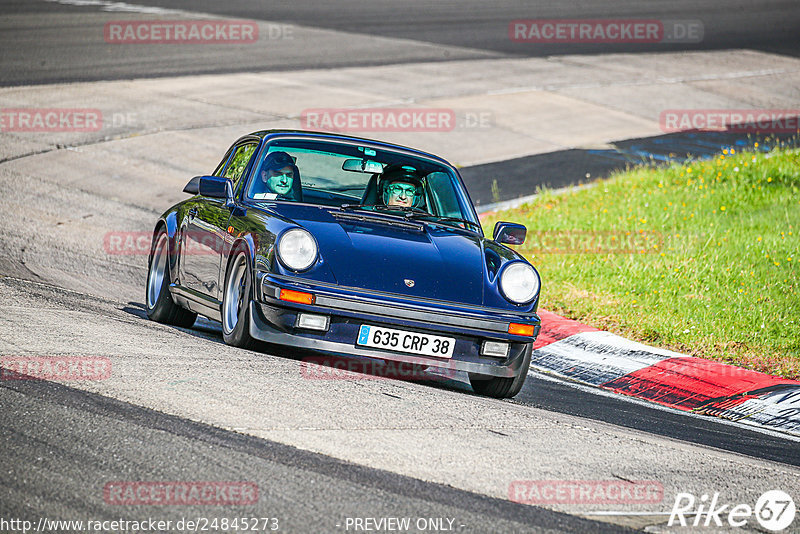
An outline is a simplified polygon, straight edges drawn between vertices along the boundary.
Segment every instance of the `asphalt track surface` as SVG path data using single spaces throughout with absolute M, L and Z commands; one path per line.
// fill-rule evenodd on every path
M 0 493 L 0 517 L 66 518 L 103 521 L 124 518 L 137 521 L 150 516 L 175 524 L 182 518 L 227 517 L 222 513 L 198 507 L 161 507 L 156 513 L 143 506 L 120 509 L 104 505 L 99 490 L 108 480 L 181 480 L 190 472 L 193 480 L 241 480 L 243 475 L 258 486 L 260 498 L 256 505 L 238 506 L 231 512 L 232 517 L 277 518 L 280 532 L 329 532 L 346 530 L 346 518 L 377 517 L 450 518 L 455 532 L 618 532 L 620 528 L 548 510 L 475 494 L 345 462 L 277 443 L 224 430 L 53 383 L 21 381 L 0 386 L 0 402 L 6 415 L 2 424 L 4 483 Z
M 341 31 L 435 43 L 442 45 L 478 49 L 516 56 L 538 56 L 569 53 L 603 53 L 625 51 L 653 51 L 654 45 L 620 45 L 611 49 L 584 44 L 528 45 L 512 42 L 508 34 L 508 22 L 520 19 L 621 19 L 699 20 L 705 31 L 701 43 L 675 44 L 667 49 L 676 50 L 726 48 L 734 47 L 764 49 L 770 51 L 796 51 L 800 40 L 796 32 L 800 24 L 800 14 L 795 3 L 790 0 L 759 1 L 736 6 L 711 0 L 662 2 L 650 0 L 599 0 L 588 3 L 578 0 L 568 0 L 559 2 L 502 0 L 489 2 L 481 0 L 451 0 L 436 2 L 417 0 L 401 3 L 385 0 L 347 0 L 335 3 L 295 2 L 255 2 L 247 0 L 236 0 L 220 3 L 209 0 L 191 2 L 193 10 L 233 17 L 307 25 Z M 186 7 L 186 2 L 175 0 L 147 0 L 142 4 L 172 8 Z
M 173 47 L 167 52 L 155 45 L 138 45 L 134 50 L 105 43 L 92 18 L 102 10 L 116 14 L 119 20 L 163 18 L 174 19 L 175 15 L 131 12 L 112 5 L 122 3 L 103 0 L 80 1 L 68 0 L 1 0 L 0 11 L 7 19 L 0 23 L 0 61 L 5 66 L 0 74 L 0 85 L 136 78 L 167 75 L 349 67 L 421 61 L 514 57 L 544 57 L 565 54 L 593 54 L 746 48 L 796 56 L 800 47 L 800 10 L 794 0 L 763 0 L 739 3 L 699 0 L 660 1 L 622 0 L 534 2 L 472 0 L 432 2 L 424 0 L 393 1 L 349 0 L 332 2 L 300 1 L 212 0 L 146 0 L 126 3 L 135 6 L 152 6 L 173 10 L 187 10 L 218 16 L 292 26 L 288 35 L 273 27 L 274 40 L 269 37 L 270 26 L 261 27 L 260 45 L 202 45 L 202 54 L 192 45 Z M 512 42 L 508 35 L 509 22 L 518 19 L 642 19 L 700 21 L 703 28 L 702 41 L 689 43 L 615 44 L 544 44 Z M 350 37 L 350 43 L 320 41 L 319 31 L 344 32 Z M 302 28 L 314 28 L 316 32 L 308 33 Z
M 440 517 L 454 520 L 457 532 L 616 532 L 643 525 L 619 523 L 612 526 L 534 506 L 525 505 L 350 462 L 235 431 L 183 417 L 75 387 L 43 381 L 0 381 L 2 468 L 0 475 L 0 517 L 99 520 L 156 518 L 175 522 L 182 518 L 242 516 L 279 518 L 282 532 L 337 532 L 349 517 Z M 185 381 L 195 381 L 210 369 L 196 364 L 198 351 L 213 354 L 224 347 L 217 325 L 202 320 L 192 329 L 165 327 L 146 320 L 140 303 L 120 304 L 50 286 L 6 278 L 0 281 L 0 305 L 8 316 L 29 308 L 28 332 L 9 335 L 11 346 L 46 347 L 53 336 L 52 346 L 64 348 L 63 339 L 74 339 L 77 345 L 86 344 L 85 338 L 107 339 L 108 351 L 121 352 L 120 342 L 134 346 L 133 356 L 147 369 L 145 388 L 175 390 Z M 787 466 L 800 465 L 797 442 L 717 421 L 628 400 L 530 374 L 522 392 L 514 400 L 502 402 L 506 409 L 543 411 L 558 421 L 560 413 L 584 427 L 594 421 L 633 431 L 634 442 L 660 436 L 669 442 L 699 444 L 706 455 L 722 449 Z M 135 481 L 206 480 L 246 481 L 259 485 L 258 505 L 232 507 L 170 506 L 111 506 L 102 499 L 103 484 L 119 480 Z M 453 380 L 445 382 L 397 383 L 382 392 L 385 402 L 408 402 L 415 396 L 455 395 L 460 404 L 478 402 L 464 381 Z M 156 343 L 186 346 L 186 350 L 170 349 L 179 365 L 197 369 L 182 379 L 164 383 L 140 340 L 144 335 Z M 499 424 L 487 430 L 506 440 L 519 431 Z M 214 391 L 214 379 L 206 383 L 210 407 L 226 396 Z M 292 366 L 302 355 L 281 351 L 280 365 Z M 620 456 L 611 471 L 627 473 L 626 460 Z M 258 386 L 245 376 L 240 376 L 237 388 Z M 258 367 L 263 357 L 253 353 L 247 358 Z M 86 321 L 75 315 L 86 313 L 98 318 Z M 51 317 L 36 321 L 37 309 Z M 558 457 L 530 459 L 546 464 Z M 220 366 L 238 349 L 229 349 Z M 132 327 L 141 334 L 123 332 Z M 642 453 L 630 448 L 633 458 Z M 64 314 L 65 324 L 55 318 Z M 124 360 L 114 364 L 124 369 Z M 8 309 L 8 301 L 18 304 Z
M 0 385 L 2 459 L 0 463 L 0 517 L 129 518 L 243 515 L 280 517 L 284 532 L 341 532 L 345 517 L 453 517 L 462 532 L 617 532 L 626 529 L 539 507 L 522 505 L 452 485 L 338 458 L 204 422 L 213 418 L 172 416 L 165 407 L 136 402 L 135 395 L 105 394 L 49 382 L 3 381 Z M 13 85 L 239 71 L 368 65 L 394 62 L 599 52 L 582 48 L 521 49 L 507 41 L 507 21 L 516 18 L 645 18 L 701 19 L 708 38 L 698 47 L 719 48 L 736 45 L 795 55 L 798 49 L 798 10 L 795 2 L 763 2 L 749 11 L 718 7 L 716 2 L 621 2 L 593 4 L 589 11 L 583 3 L 565 2 L 531 9 L 514 3 L 428 3 L 353 2 L 319 7 L 310 2 L 275 3 L 197 1 L 189 5 L 195 11 L 434 44 L 441 48 L 405 52 L 401 41 L 379 42 L 385 53 L 381 59 L 350 54 L 301 49 L 295 55 L 253 59 L 224 50 L 187 63 L 189 49 L 169 57 L 132 53 L 107 61 L 99 58 L 110 53 L 104 43 L 81 43 L 79 23 L 67 44 L 57 22 L 78 12 L 88 16 L 99 8 L 39 2 L 2 2 L 2 13 L 29 16 L 26 24 L 0 34 L 1 84 Z M 666 447 L 740 459 L 741 463 L 793 473 L 800 464 L 800 448 L 794 440 L 595 392 L 532 374 L 515 400 L 495 403 L 474 397 L 464 382 L 393 385 L 378 393 L 384 400 L 417 393 L 434 403 L 455 402 L 468 412 L 472 405 L 500 406 L 504 410 L 539 414 L 552 424 L 584 425 Z M 195 353 L 234 353 L 224 347 L 217 328 L 202 322 L 189 331 L 148 323 L 137 300 L 126 300 L 130 288 L 143 288 L 145 271 L 140 258 L 108 282 L 125 286 L 98 299 L 91 292 L 59 289 L 21 264 L 0 282 L 0 303 L 5 311 L 3 350 L 36 351 L 81 345 L 87 339 L 108 340 L 109 351 L 148 338 L 168 350 L 175 342 L 193 344 Z M 262 496 L 257 506 L 224 511 L 192 508 L 116 508 L 102 502 L 101 487 L 108 480 L 251 480 L 257 482 Z M 580 160 L 581 154 L 565 152 L 465 169 L 465 179 L 501 170 L 503 174 L 542 176 L 541 168 L 551 168 L 553 177 L 562 172 L 564 162 Z M 573 174 L 589 169 L 598 175 L 628 163 L 616 153 L 582 153 L 587 160 Z M 292 366 L 297 356 L 283 353 L 276 363 L 271 354 L 253 355 L 252 365 Z M 84 251 L 66 251 L 53 247 L 54 262 L 86 263 Z M 146 2 L 138 3 L 188 10 L 189 2 Z M 107 277 L 107 272 L 89 262 L 88 276 Z M 150 357 L 134 345 L 130 360 Z M 497 428 L 499 438 L 513 436 L 516 429 Z M 626 458 L 619 456 L 614 468 L 625 473 Z M 712 140 L 722 146 L 738 139 L 723 137 Z M 558 458 L 536 457 L 533 463 L 557 462 Z M 29 46 L 5 46 L 9 41 L 20 43 L 24 34 Z M 34 182 L 42 195 L 59 195 Z M 107 213 L 119 208 L 111 202 L 100 205 Z M 142 390 L 157 388 L 143 379 Z M 486 199 L 486 192 L 476 190 L 474 196 Z M 204 384 L 213 391 L 213 375 Z M 218 397 L 205 406 L 211 412 Z M 43 282 L 30 285 L 19 278 Z M 48 35 L 37 34 L 45 25 Z M 360 447 L 357 434 L 352 447 Z M 82 313 L 99 319 L 85 320 Z

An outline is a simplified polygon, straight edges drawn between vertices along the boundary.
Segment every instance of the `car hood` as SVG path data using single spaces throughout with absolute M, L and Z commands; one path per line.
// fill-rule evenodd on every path
M 338 284 L 353 287 L 408 296 L 478 305 L 482 305 L 484 296 L 484 260 L 482 248 L 482 238 L 470 232 L 417 221 L 402 221 L 397 218 L 361 211 L 342 211 L 313 206 L 286 203 L 274 209 L 283 216 L 310 231 L 318 241 L 321 260 L 327 264 Z

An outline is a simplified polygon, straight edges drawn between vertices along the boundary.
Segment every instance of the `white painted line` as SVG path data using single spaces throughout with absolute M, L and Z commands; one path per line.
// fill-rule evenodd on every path
M 181 10 L 155 7 L 131 4 L 124 2 L 101 0 L 44 0 L 48 2 L 80 7 L 100 7 L 102 11 L 111 12 L 122 12 L 147 14 L 168 15 L 197 16 L 197 13 Z
M 578 333 L 535 350 L 532 356 L 531 364 L 579 381 L 598 386 L 655 364 L 666 359 L 687 356 L 667 350 L 652 348 L 605 331 L 595 331 Z
M 577 512 L 577 515 L 589 515 L 612 516 L 652 516 L 671 515 L 672 512 L 654 512 L 638 511 L 634 512 L 616 511 L 591 511 L 587 512 Z M 697 512 L 689 512 L 684 515 L 697 515 Z

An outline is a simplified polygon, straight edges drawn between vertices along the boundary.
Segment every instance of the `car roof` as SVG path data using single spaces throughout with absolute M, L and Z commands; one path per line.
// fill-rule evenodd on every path
M 306 137 L 310 139 L 315 139 L 331 141 L 341 141 L 363 143 L 387 149 L 394 149 L 412 153 L 422 157 L 435 160 L 448 166 L 453 167 L 448 161 L 436 155 L 413 148 L 402 145 L 362 137 L 350 136 L 327 132 L 321 132 L 305 130 L 279 129 L 272 129 L 253 132 L 240 138 L 237 143 L 243 140 L 257 138 L 263 140 L 268 138 L 285 136 L 289 137 Z

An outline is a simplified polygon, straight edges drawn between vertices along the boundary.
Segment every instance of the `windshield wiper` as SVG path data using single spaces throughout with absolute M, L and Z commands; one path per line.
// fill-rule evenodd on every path
M 430 218 L 435 222 L 449 222 L 460 223 L 471 226 L 477 229 L 479 233 L 482 228 L 480 224 L 474 222 L 466 219 L 455 217 L 440 217 L 420 208 L 412 207 L 403 207 L 378 205 L 345 204 L 339 207 L 342 211 L 359 210 L 378 212 L 394 212 L 400 214 L 407 219 L 413 219 Z
M 345 204 L 340 206 L 340 209 L 344 211 L 361 210 L 371 212 L 395 212 L 399 216 L 404 216 L 403 214 L 411 209 L 416 210 L 427 215 L 430 215 L 423 210 L 419 210 L 418 208 L 408 208 L 387 206 L 381 204 L 373 205 L 351 204 Z
M 384 205 L 374 205 L 352 204 L 344 204 L 338 207 L 344 211 L 359 210 L 376 212 L 374 211 L 400 211 L 396 208 L 392 208 Z
M 450 222 L 461 223 L 472 226 L 480 230 L 482 229 L 481 225 L 472 221 L 466 219 L 455 217 L 440 217 L 421 210 L 419 211 L 411 211 L 405 215 L 406 218 L 413 219 L 417 219 L 423 217 L 428 217 L 436 220 L 433 222 Z
M 425 227 L 424 223 L 410 220 L 397 214 L 387 213 L 387 206 L 369 206 L 348 204 L 340 207 L 340 211 L 332 213 L 333 217 L 340 220 L 366 222 L 381 224 L 387 224 L 393 226 L 398 226 L 418 232 L 424 232 Z M 351 213 L 356 210 L 364 212 L 365 213 Z M 364 208 L 375 208 L 379 208 L 375 210 Z

